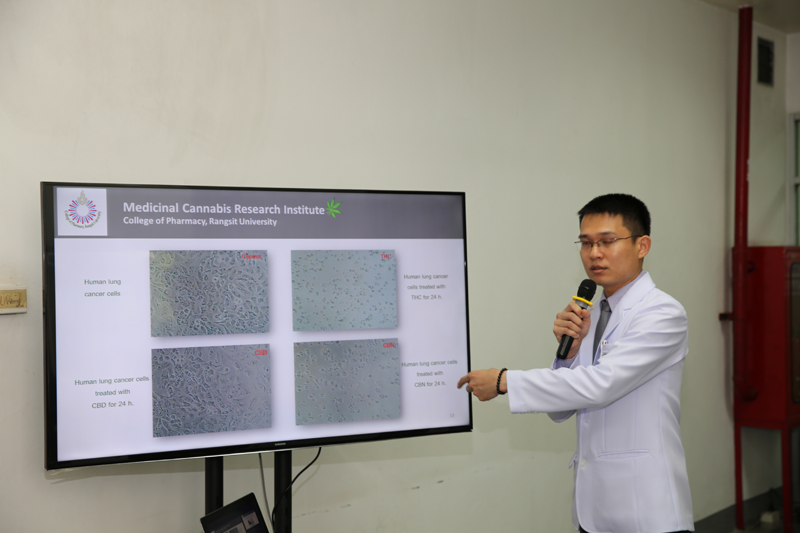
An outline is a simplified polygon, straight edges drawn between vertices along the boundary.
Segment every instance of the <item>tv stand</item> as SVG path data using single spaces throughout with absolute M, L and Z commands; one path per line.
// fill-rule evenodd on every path
M 273 533 L 291 533 L 292 527 L 292 491 L 290 486 L 292 482 L 292 473 L 291 469 L 292 453 L 290 450 L 274 452 L 274 496 L 275 500 L 274 527 Z
M 207 457 L 205 460 L 205 514 L 207 515 L 223 506 L 223 457 Z
M 285 490 L 292 482 L 291 469 L 291 450 L 273 452 L 274 466 L 274 497 L 276 506 L 274 516 L 273 533 L 291 533 L 292 525 L 291 506 L 292 500 L 291 489 Z M 205 515 L 209 514 L 223 506 L 223 457 L 207 457 L 205 461 Z M 264 511 L 269 512 L 269 508 Z

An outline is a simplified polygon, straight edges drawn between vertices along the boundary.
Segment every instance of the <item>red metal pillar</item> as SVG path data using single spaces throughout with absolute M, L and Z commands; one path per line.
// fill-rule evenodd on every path
M 739 10 L 739 47 L 737 105 L 735 229 L 735 237 L 733 253 L 733 277 L 734 381 L 736 396 L 745 401 L 752 401 L 756 395 L 756 391 L 748 385 L 746 322 L 747 314 L 745 299 L 745 291 L 748 237 L 748 184 L 750 113 L 751 56 L 752 42 L 752 7 L 744 7 Z
M 787 423 L 781 430 L 782 469 L 783 501 L 783 526 L 784 533 L 793 533 L 793 500 L 792 477 L 791 428 Z
M 741 435 L 742 427 L 738 420 L 734 419 L 734 433 L 735 485 L 736 507 L 736 526 L 739 531 L 744 531 L 743 493 L 742 466 L 742 450 Z
M 747 317 L 745 300 L 748 236 L 748 183 L 750 116 L 750 102 L 753 7 L 742 7 L 739 12 L 738 70 L 737 97 L 736 160 L 735 237 L 732 259 L 733 279 L 733 335 L 734 393 L 738 401 L 751 401 L 755 399 L 757 391 L 748 384 L 748 370 Z M 736 515 L 737 529 L 744 530 L 741 448 L 741 426 L 737 419 L 734 426 L 736 499 L 737 509 Z

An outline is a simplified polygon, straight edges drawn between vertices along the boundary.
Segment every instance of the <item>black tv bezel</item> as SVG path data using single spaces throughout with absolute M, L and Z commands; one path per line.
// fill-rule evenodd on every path
M 387 432 L 369 433 L 308 439 L 257 443 L 116 456 L 107 456 L 74 460 L 58 460 L 58 443 L 56 351 L 55 235 L 56 218 L 55 207 L 55 189 L 61 187 L 155 189 L 176 190 L 295 192 L 303 193 L 356 194 L 440 195 L 461 197 L 464 253 L 464 285 L 467 370 L 471 370 L 467 255 L 466 192 L 442 191 L 317 188 L 295 188 L 146 184 L 125 184 L 82 182 L 64 182 L 42 181 L 40 185 L 42 233 L 43 319 L 43 368 L 45 445 L 44 450 L 44 466 L 47 471 L 69 468 L 199 458 L 290 450 L 316 447 L 381 441 L 426 436 L 471 432 L 473 428 L 472 402 L 468 402 L 469 424 L 457 426 L 447 426 Z

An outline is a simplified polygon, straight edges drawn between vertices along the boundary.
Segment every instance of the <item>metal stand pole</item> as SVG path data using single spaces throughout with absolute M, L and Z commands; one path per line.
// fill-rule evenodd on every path
M 276 501 L 275 507 L 274 533 L 291 533 L 292 527 L 292 492 L 290 486 L 292 479 L 291 451 L 279 451 L 274 453 L 274 492 Z
M 207 515 L 223 506 L 223 457 L 210 457 L 205 459 L 205 514 Z

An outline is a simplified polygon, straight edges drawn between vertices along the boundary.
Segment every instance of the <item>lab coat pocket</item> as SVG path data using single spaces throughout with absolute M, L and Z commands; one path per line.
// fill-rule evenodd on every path
M 600 357 L 602 357 L 609 353 L 611 349 L 613 346 L 613 342 L 609 342 L 609 341 L 605 339 L 601 341 L 600 346 Z
M 625 450 L 606 452 L 598 453 L 597 457 L 600 459 L 625 459 L 634 458 L 646 455 L 650 453 L 648 449 L 633 449 L 631 450 Z

